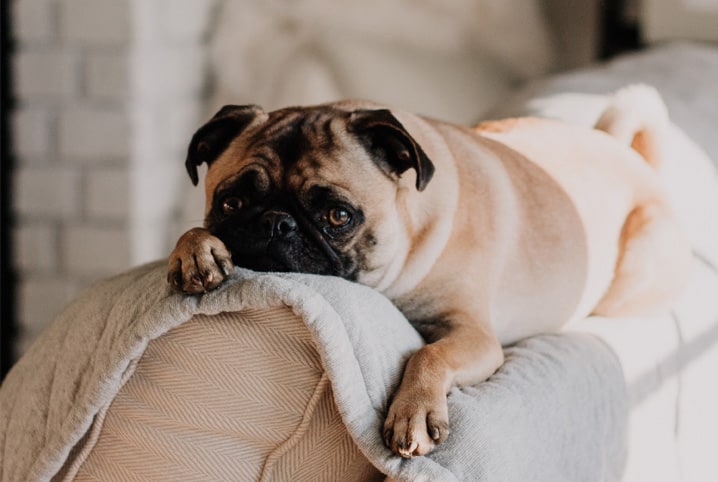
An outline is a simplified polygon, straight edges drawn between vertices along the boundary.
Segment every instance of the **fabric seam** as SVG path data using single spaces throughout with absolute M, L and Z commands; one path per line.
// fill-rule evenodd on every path
M 279 459 L 297 444 L 306 433 L 310 422 L 323 395 L 329 387 L 329 379 L 326 371 L 323 371 L 321 376 L 305 408 L 302 419 L 292 434 L 283 442 L 276 447 L 267 457 L 262 467 L 260 474 L 259 481 L 264 482 L 271 480 L 271 476 L 274 468 Z

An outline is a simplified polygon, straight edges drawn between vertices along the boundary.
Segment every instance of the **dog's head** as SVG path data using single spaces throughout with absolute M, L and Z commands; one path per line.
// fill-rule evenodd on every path
M 348 109 L 324 105 L 304 108 L 289 108 L 267 113 L 255 106 L 226 106 L 196 132 L 189 146 L 186 167 L 194 185 L 198 183 L 198 166 L 205 163 L 209 166 L 206 178 L 206 228 L 225 243 L 237 265 L 261 271 L 287 271 L 325 274 L 360 280 L 361 274 L 380 271 L 408 254 L 410 246 L 405 227 L 408 221 L 399 192 L 407 186 L 399 180 L 406 171 L 416 172 L 412 191 L 422 191 L 433 176 L 434 166 L 417 142 L 388 109 Z

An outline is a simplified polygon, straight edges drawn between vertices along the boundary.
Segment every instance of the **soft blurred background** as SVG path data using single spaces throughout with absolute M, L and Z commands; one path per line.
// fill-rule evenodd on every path
M 89 283 L 145 262 L 165 257 L 181 231 L 202 223 L 202 188 L 192 188 L 184 170 L 184 150 L 193 131 L 224 103 L 256 103 L 268 108 L 362 96 L 454 122 L 472 123 L 488 115 L 510 93 L 532 79 L 602 61 L 623 52 L 673 40 L 718 40 L 718 0 L 191 0 L 16 0 L 2 2 L 2 250 L 1 325 L 2 375 L 61 308 Z

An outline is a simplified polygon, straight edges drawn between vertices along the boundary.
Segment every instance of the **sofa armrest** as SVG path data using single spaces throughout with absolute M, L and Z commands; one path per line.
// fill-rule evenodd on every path
M 256 480 L 365 480 L 388 475 L 398 480 L 610 480 L 621 471 L 627 398 L 621 368 L 613 352 L 595 337 L 581 333 L 538 336 L 506 348 L 506 364 L 484 384 L 450 391 L 449 402 L 452 432 L 448 440 L 428 456 L 406 460 L 392 454 L 384 445 L 380 434 L 389 398 L 400 379 L 404 361 L 423 343 L 416 331 L 386 298 L 365 287 L 334 278 L 300 275 L 259 274 L 239 269 L 219 290 L 197 297 L 182 296 L 167 290 L 164 262 L 139 268 L 94 286 L 64 311 L 13 369 L 0 389 L 3 479 L 38 480 L 77 475 L 78 479 L 132 477 L 170 480 L 200 478 Z

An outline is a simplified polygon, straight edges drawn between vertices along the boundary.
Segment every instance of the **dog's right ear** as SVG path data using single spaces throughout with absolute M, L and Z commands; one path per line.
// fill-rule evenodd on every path
M 263 110 L 255 105 L 238 106 L 234 105 L 226 105 L 221 109 L 204 125 L 195 133 L 190 143 L 185 164 L 188 173 L 194 185 L 198 184 L 199 180 L 197 167 L 204 163 L 211 165 L 227 147 L 232 140 L 238 135 L 260 115 L 264 114 Z

